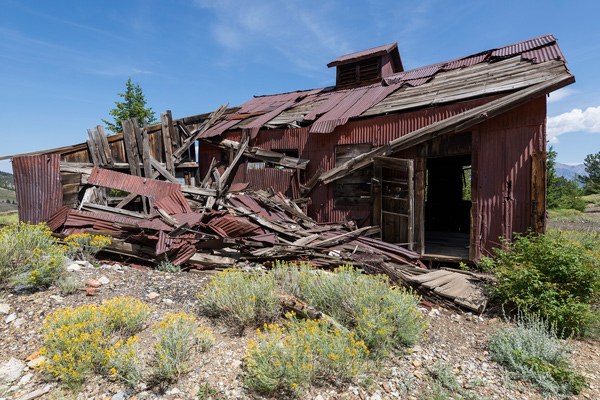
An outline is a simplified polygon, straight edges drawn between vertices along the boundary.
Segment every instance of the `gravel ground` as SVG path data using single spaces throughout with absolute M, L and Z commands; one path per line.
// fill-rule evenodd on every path
M 34 293 L 0 292 L 0 399 L 32 399 L 28 394 L 39 395 L 38 398 L 59 399 L 69 398 L 111 400 L 134 399 L 186 399 L 199 398 L 195 393 L 206 383 L 219 392 L 220 398 L 241 399 L 261 399 L 266 398 L 248 390 L 243 383 L 244 361 L 248 341 L 256 334 L 252 330 L 242 337 L 232 335 L 227 328 L 212 321 L 200 318 L 201 323 L 212 331 L 216 339 L 215 346 L 206 353 L 195 355 L 191 370 L 174 383 L 151 387 L 139 386 L 132 390 L 102 377 L 90 377 L 79 393 L 69 393 L 53 383 L 45 381 L 39 371 L 35 369 L 36 353 L 43 345 L 40 331 L 44 318 L 59 308 L 96 304 L 117 296 L 131 296 L 146 302 L 153 307 L 147 329 L 139 335 L 146 349 L 151 349 L 152 326 L 169 312 L 194 311 L 197 306 L 196 295 L 211 278 L 209 274 L 176 273 L 172 274 L 155 271 L 143 271 L 126 266 L 106 265 L 97 268 L 89 265 L 73 272 L 84 283 L 91 279 L 99 279 L 105 282 L 92 297 L 81 291 L 62 297 L 56 288 Z M 362 377 L 362 385 L 344 385 L 331 382 L 325 386 L 311 388 L 304 398 L 320 400 L 329 399 L 421 399 L 429 386 L 430 374 L 436 362 L 440 361 L 451 367 L 464 389 L 482 398 L 497 399 L 543 399 L 536 389 L 524 383 L 509 381 L 501 366 L 491 361 L 487 346 L 490 333 L 499 326 L 500 320 L 492 314 L 479 316 L 435 306 L 422 312 L 429 323 L 422 342 L 386 363 L 379 370 L 368 377 Z M 599 342 L 584 340 L 570 343 L 573 350 L 570 358 L 575 369 L 586 374 L 591 386 L 573 399 L 600 399 Z M 28 365 L 17 368 L 18 376 L 13 383 L 2 383 L 3 366 L 13 358 Z M 270 398 L 287 398 L 284 393 Z

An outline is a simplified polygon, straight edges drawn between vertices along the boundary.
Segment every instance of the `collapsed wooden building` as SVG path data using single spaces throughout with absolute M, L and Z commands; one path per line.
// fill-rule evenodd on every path
M 256 97 L 238 107 L 221 107 L 216 112 L 175 119 L 168 112 L 161 115 L 161 124 L 141 128 L 136 121 L 123 121 L 124 133 L 106 137 L 101 126 L 89 131 L 87 143 L 8 157 L 12 158 L 21 221 L 64 223 L 70 209 L 72 227 L 85 226 L 85 217 L 75 218 L 76 213 L 104 213 L 114 220 L 98 225 L 114 229 L 120 218 L 168 218 L 168 205 L 155 203 L 168 197 L 174 211 L 215 212 L 225 209 L 227 193 L 253 190 L 284 208 L 291 221 L 309 221 L 300 237 L 283 237 L 287 248 L 309 245 L 320 224 L 335 223 L 347 231 L 365 229 L 364 233 L 391 244 L 388 249 L 378 245 L 385 258 L 393 254 L 414 263 L 419 260 L 474 262 L 498 245 L 500 237 L 509 238 L 516 232 L 545 230 L 545 194 L 546 94 L 575 82 L 555 38 L 552 34 L 405 72 L 396 43 L 342 56 L 327 65 L 336 68 L 336 86 Z M 128 192 L 126 198 L 114 199 L 99 186 Z M 179 186 L 180 196 L 165 185 Z M 175 218 L 170 229 L 183 224 Z M 201 252 L 200 240 L 191 247 Z

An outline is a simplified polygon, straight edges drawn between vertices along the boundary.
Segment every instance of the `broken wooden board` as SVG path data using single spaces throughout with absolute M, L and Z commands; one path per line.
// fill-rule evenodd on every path
M 481 313 L 485 309 L 488 299 L 488 294 L 483 282 L 474 276 L 460 272 L 454 272 L 446 270 L 437 270 L 422 275 L 407 277 L 407 280 L 420 285 L 419 289 L 428 289 L 435 293 L 452 300 L 457 304 L 470 310 Z

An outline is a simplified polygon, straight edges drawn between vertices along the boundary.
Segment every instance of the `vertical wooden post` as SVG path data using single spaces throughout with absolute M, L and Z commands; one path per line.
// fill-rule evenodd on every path
M 469 260 L 476 262 L 480 256 L 479 252 L 480 242 L 480 218 L 478 206 L 479 204 L 479 154 L 480 142 L 479 133 L 476 129 L 472 131 L 471 158 L 471 193 L 470 234 Z
M 415 190 L 415 231 L 416 247 L 415 251 L 422 255 L 424 254 L 425 248 L 425 208 L 426 164 L 426 157 L 417 157 L 416 161 L 415 176 L 416 189 Z
M 373 178 L 371 179 L 372 201 L 373 201 L 372 208 L 372 225 L 380 227 L 380 231 L 378 237 L 381 239 L 383 235 L 382 214 L 382 181 L 381 183 L 382 175 L 382 167 L 374 164 L 373 169 Z
M 161 130 L 163 142 L 165 153 L 165 159 L 166 169 L 173 175 L 175 175 L 175 171 L 173 157 L 173 148 L 170 135 L 168 125 L 169 127 L 167 115 L 161 112 Z
M 407 160 L 408 168 L 407 167 L 408 193 L 408 250 L 414 250 L 415 246 L 414 229 L 415 222 L 414 199 L 415 195 L 414 190 L 414 167 L 413 160 Z

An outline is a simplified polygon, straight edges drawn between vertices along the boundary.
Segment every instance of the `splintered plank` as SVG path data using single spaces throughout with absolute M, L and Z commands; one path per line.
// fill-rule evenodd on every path
M 412 278 L 411 280 L 418 283 L 423 283 L 431 281 L 438 279 L 442 277 L 449 276 L 453 275 L 453 273 L 449 271 L 443 270 L 438 270 L 433 272 L 432 272 L 418 276 Z
M 123 134 L 123 141 L 127 158 L 129 164 L 131 175 L 137 176 L 141 176 L 140 162 L 138 152 L 135 136 L 131 120 L 122 120 Z

